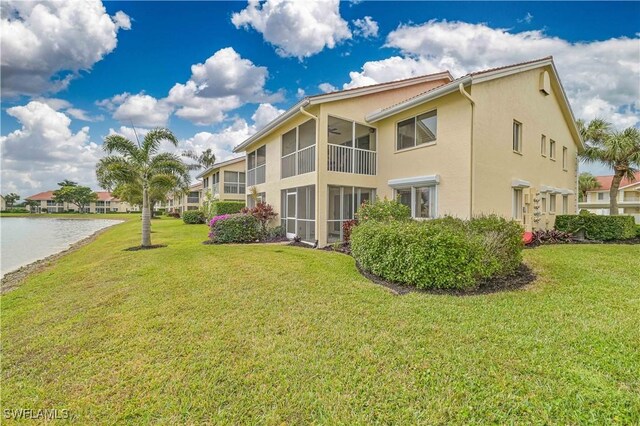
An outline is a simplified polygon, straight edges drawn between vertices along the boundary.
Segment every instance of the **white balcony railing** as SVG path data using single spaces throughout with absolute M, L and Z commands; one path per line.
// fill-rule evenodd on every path
M 313 145 L 283 156 L 281 160 L 281 177 L 284 178 L 307 173 L 315 171 L 315 145 Z
M 245 184 L 243 183 L 232 182 L 226 183 L 225 181 L 224 188 L 224 192 L 228 194 L 241 194 L 245 193 Z
M 265 182 L 266 172 L 266 165 L 264 164 L 253 169 L 248 170 L 247 182 L 249 186 L 260 184 Z
M 316 152 L 314 144 L 297 152 L 297 173 L 298 175 L 307 173 L 315 171 L 315 154 Z
M 328 147 L 328 170 L 346 173 L 350 173 L 372 175 L 376 175 L 376 152 L 346 146 L 329 144 Z

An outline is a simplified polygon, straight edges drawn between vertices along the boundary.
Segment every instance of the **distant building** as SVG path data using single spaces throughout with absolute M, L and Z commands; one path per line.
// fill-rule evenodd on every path
M 6 202 L 4 196 L 0 195 L 0 211 L 5 211 L 7 209 Z
M 640 223 L 640 172 L 635 173 L 635 180 L 631 181 L 625 178 L 621 181 L 618 194 L 618 202 L 619 214 L 631 215 L 634 216 L 636 223 Z M 579 203 L 579 208 L 584 209 L 599 215 L 610 215 L 610 190 L 613 179 L 613 175 L 606 176 L 596 176 L 597 181 L 600 183 L 600 188 L 591 191 L 587 191 L 585 200 Z
M 245 156 L 218 163 L 199 174 L 196 178 L 202 178 L 203 182 L 202 198 L 209 192 L 213 199 L 224 201 L 245 201 L 246 195 L 245 172 Z
M 177 212 L 181 214 L 185 211 L 190 210 L 197 210 L 200 208 L 202 200 L 202 195 L 203 183 L 197 183 L 189 187 L 189 191 L 186 193 L 171 193 L 167 198 L 166 202 L 159 207 L 166 208 L 167 211 L 172 212 Z
M 115 197 L 110 192 L 104 191 L 97 191 L 98 200 L 92 203 L 85 209 L 84 213 L 112 213 L 116 212 L 123 213 L 140 210 L 136 207 L 132 207 L 129 203 L 122 201 Z M 79 210 L 76 205 L 69 203 L 63 203 L 55 201 L 53 195 L 53 191 L 46 191 L 24 198 L 27 200 L 35 201 L 40 204 L 30 208 L 33 213 L 59 213 Z

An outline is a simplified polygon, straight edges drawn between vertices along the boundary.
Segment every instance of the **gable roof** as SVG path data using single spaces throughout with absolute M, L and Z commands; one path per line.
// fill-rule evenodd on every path
M 559 77 L 552 56 L 520 63 L 473 72 L 440 86 L 431 89 L 394 105 L 373 111 L 365 117 L 368 122 L 373 123 L 421 104 L 455 92 L 461 91 L 463 87 L 508 76 L 514 74 L 548 66 L 551 70 L 550 75 L 554 82 L 559 88 L 560 107 L 566 115 L 570 131 L 580 147 L 584 150 L 584 143 L 576 124 L 576 120 Z
M 372 94 L 394 89 L 410 86 L 426 82 L 445 79 L 451 81 L 453 78 L 449 71 L 437 73 L 388 82 L 337 91 L 305 97 L 253 135 L 234 148 L 233 152 L 239 152 L 259 139 L 267 135 L 281 124 L 300 113 L 302 109 L 307 106 Z
M 246 160 L 246 156 L 243 156 L 235 158 L 218 163 L 217 163 L 202 172 L 196 176 L 196 178 L 200 178 L 209 173 L 215 170 L 225 166 L 241 162 Z
M 600 187 L 589 192 L 593 192 L 610 191 L 614 175 L 605 175 L 603 176 L 595 176 L 596 180 L 600 183 Z M 624 188 L 640 184 L 640 171 L 635 173 L 635 180 L 631 181 L 625 177 L 620 183 L 619 189 L 624 189 Z

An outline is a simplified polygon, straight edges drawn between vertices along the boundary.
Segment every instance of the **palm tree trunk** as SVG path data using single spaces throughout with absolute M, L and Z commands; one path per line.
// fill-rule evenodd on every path
M 143 183 L 143 195 L 142 218 L 142 246 L 145 247 L 151 246 L 151 222 L 149 201 L 148 190 L 148 185 Z
M 625 172 L 617 169 L 613 178 L 610 190 L 610 215 L 614 216 L 618 214 L 618 197 L 619 187 L 622 180 L 624 176 Z

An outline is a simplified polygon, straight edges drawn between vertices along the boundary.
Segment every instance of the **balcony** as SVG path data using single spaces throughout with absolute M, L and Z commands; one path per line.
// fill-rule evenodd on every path
M 281 177 L 284 178 L 292 176 L 299 175 L 315 171 L 315 145 L 312 145 L 282 157 L 281 162 Z
M 377 155 L 375 151 L 366 150 L 347 146 L 340 145 L 328 144 L 328 170 L 338 172 L 371 175 L 376 175 L 376 165 Z
M 215 196 L 219 194 L 219 183 L 214 183 L 213 185 L 212 183 L 211 190 L 212 196 Z
M 230 182 L 224 184 L 224 193 L 231 194 L 243 194 L 246 192 L 245 185 L 244 183 Z

